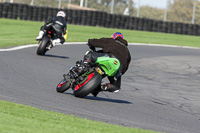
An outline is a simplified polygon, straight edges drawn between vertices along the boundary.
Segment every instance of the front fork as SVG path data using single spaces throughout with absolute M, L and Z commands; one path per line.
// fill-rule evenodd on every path
M 74 68 L 76 67 L 74 65 L 71 69 L 70 67 L 70 72 L 68 74 L 64 74 L 63 76 L 69 83 L 70 81 L 71 86 L 73 86 L 75 84 L 79 81 L 83 80 L 83 79 L 82 75 L 79 75 Z
M 102 76 L 102 74 L 103 73 L 100 68 L 94 69 L 95 68 L 89 69 L 86 68 L 85 71 L 83 68 L 83 71 L 79 72 L 79 70 L 78 66 L 74 65 L 76 66 L 74 66 L 70 68 L 70 72 L 68 74 L 64 74 L 63 77 L 71 83 L 71 86 L 84 83 L 87 79 L 87 76 L 91 73 L 95 71 L 99 72 Z

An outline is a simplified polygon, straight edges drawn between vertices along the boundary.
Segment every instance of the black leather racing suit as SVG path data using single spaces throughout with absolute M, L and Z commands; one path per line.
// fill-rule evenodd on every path
M 117 58 L 120 62 L 120 67 L 117 74 L 115 76 L 109 77 L 108 78 L 110 82 L 103 85 L 103 87 L 107 87 L 106 88 L 106 90 L 112 92 L 121 88 L 121 77 L 127 70 L 129 66 L 131 60 L 131 56 L 129 51 L 127 47 L 128 45 L 127 41 L 123 39 L 120 37 L 119 37 L 115 39 L 109 38 L 93 39 L 89 39 L 88 41 L 88 45 L 91 47 L 97 47 L 102 48 L 102 52 L 92 52 L 92 51 L 88 53 L 84 56 L 84 61 L 95 62 L 98 57 L 107 56 L 114 58 Z M 105 88 L 103 88 L 104 91 Z
M 42 26 L 40 30 L 44 31 L 45 30 L 50 29 L 48 28 L 53 28 L 54 31 L 56 35 L 61 41 L 61 43 L 64 43 L 65 42 L 64 35 L 65 34 L 66 34 L 67 25 L 66 22 L 65 18 L 60 16 L 56 16 L 56 17 L 50 19 L 45 22 L 44 26 Z

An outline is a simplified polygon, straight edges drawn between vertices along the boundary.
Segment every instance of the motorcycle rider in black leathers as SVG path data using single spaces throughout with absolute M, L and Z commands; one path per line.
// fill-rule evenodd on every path
M 123 35 L 119 32 L 115 32 L 111 37 L 112 38 L 89 39 L 88 41 L 88 45 L 89 45 L 91 49 L 98 48 L 98 47 L 103 49 L 101 50 L 103 51 L 99 52 L 88 51 L 84 56 L 83 63 L 82 61 L 81 65 L 86 66 L 90 64 L 92 62 L 94 63 L 98 57 L 107 56 L 105 57 L 117 58 L 120 62 L 120 67 L 117 74 L 115 76 L 109 77 L 108 78 L 110 82 L 111 83 L 107 83 L 100 86 L 96 90 L 91 93 L 96 97 L 99 92 L 101 91 L 118 92 L 121 88 L 121 77 L 127 70 L 129 66 L 131 60 L 131 56 L 129 51 L 127 47 L 128 46 L 128 42 L 124 39 Z
M 62 45 L 65 41 L 64 36 L 66 34 L 66 30 L 67 26 L 65 18 L 66 16 L 65 12 L 61 11 L 59 11 L 55 17 L 50 19 L 45 22 L 44 27 L 43 25 L 40 29 L 39 35 L 36 38 L 36 40 L 38 40 L 42 39 L 45 29 L 46 31 L 48 28 L 52 28 L 53 27 L 55 33 L 58 38 L 53 39 L 52 43 L 53 45 L 52 47 L 56 45 L 56 43 L 61 43 Z

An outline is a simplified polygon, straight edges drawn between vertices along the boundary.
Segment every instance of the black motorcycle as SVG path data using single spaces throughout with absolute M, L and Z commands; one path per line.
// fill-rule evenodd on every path
M 53 47 L 52 40 L 56 38 L 55 30 L 54 29 L 52 25 L 51 27 L 44 31 L 44 35 L 43 35 L 42 39 L 38 40 L 39 41 L 38 44 L 39 45 L 37 51 L 37 55 L 45 55 L 45 53 Z

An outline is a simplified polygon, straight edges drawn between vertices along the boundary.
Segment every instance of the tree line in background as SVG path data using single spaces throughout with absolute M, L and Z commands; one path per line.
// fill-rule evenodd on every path
M 195 35 L 199 36 L 200 34 L 200 25 L 194 24 L 175 22 L 169 22 L 158 20 L 146 18 L 142 18 L 117 14 L 113 14 L 105 12 L 99 11 L 83 10 L 79 10 L 64 8 L 65 9 L 61 9 L 67 13 L 66 21 L 70 24 L 80 25 L 97 26 L 110 28 L 125 29 L 133 30 L 148 31 L 157 32 L 172 33 L 176 34 Z M 17 19 L 35 21 L 44 21 L 55 16 L 60 9 L 59 8 L 55 8 L 44 6 L 32 5 L 17 3 L 0 3 L 0 18 L 4 18 Z
M 189 23 L 193 22 L 192 21 L 193 8 L 194 0 L 173 0 L 171 3 L 170 0 L 168 4 L 167 17 L 167 21 L 176 22 Z M 135 0 L 115 0 L 114 7 L 114 14 L 123 14 L 126 8 L 129 7 L 129 15 L 132 16 L 137 16 L 137 9 L 135 6 L 134 1 L 137 1 Z M 141 6 L 140 9 L 140 13 L 139 17 L 146 18 L 154 19 L 158 20 L 162 20 L 164 19 L 165 9 L 162 9 L 149 6 Z M 88 7 L 96 9 L 100 11 L 110 12 L 111 8 L 111 4 L 112 0 L 88 0 Z M 196 1 L 196 9 L 195 24 L 200 24 L 200 2 L 198 1 Z M 80 0 L 72 0 L 72 4 L 80 5 Z
M 172 22 L 192 23 L 192 17 L 194 0 L 172 0 L 174 1 L 168 3 L 167 18 L 166 20 Z M 114 14 L 123 14 L 126 8 L 129 7 L 129 15 L 132 16 L 137 16 L 137 7 L 135 7 L 134 1 L 137 1 L 135 0 L 114 0 L 114 8 L 113 10 Z M 140 12 L 139 17 L 159 20 L 163 20 L 164 19 L 165 9 L 162 9 L 149 6 L 141 6 L 140 8 Z M 93 8 L 99 11 L 104 11 L 110 13 L 111 9 L 111 4 L 112 0 L 88 0 L 87 3 L 87 7 L 89 8 Z M 39 6 L 44 6 L 49 7 L 58 8 L 58 1 L 60 0 L 34 0 L 34 5 Z M 196 1 L 195 23 L 196 24 L 200 24 L 200 2 Z M 13 0 L 13 2 L 18 3 L 30 4 L 32 0 Z M 62 8 L 68 8 L 68 6 L 69 0 L 62 0 L 61 7 Z M 71 4 L 80 5 L 80 0 L 71 0 Z M 10 0 L 4 0 L 4 2 L 10 2 Z
M 176 22 L 191 23 L 192 21 L 193 8 L 194 0 L 173 0 L 173 2 L 169 2 L 168 5 L 167 17 L 167 21 Z M 165 9 L 161 9 L 155 8 L 148 6 L 142 6 L 140 9 L 140 17 L 155 19 L 159 20 L 163 20 L 165 11 Z M 200 2 L 198 1 L 196 1 L 195 22 L 195 24 L 200 24 L 200 15 L 199 17 L 200 11 Z M 134 11 L 134 15 L 135 17 L 135 13 Z

